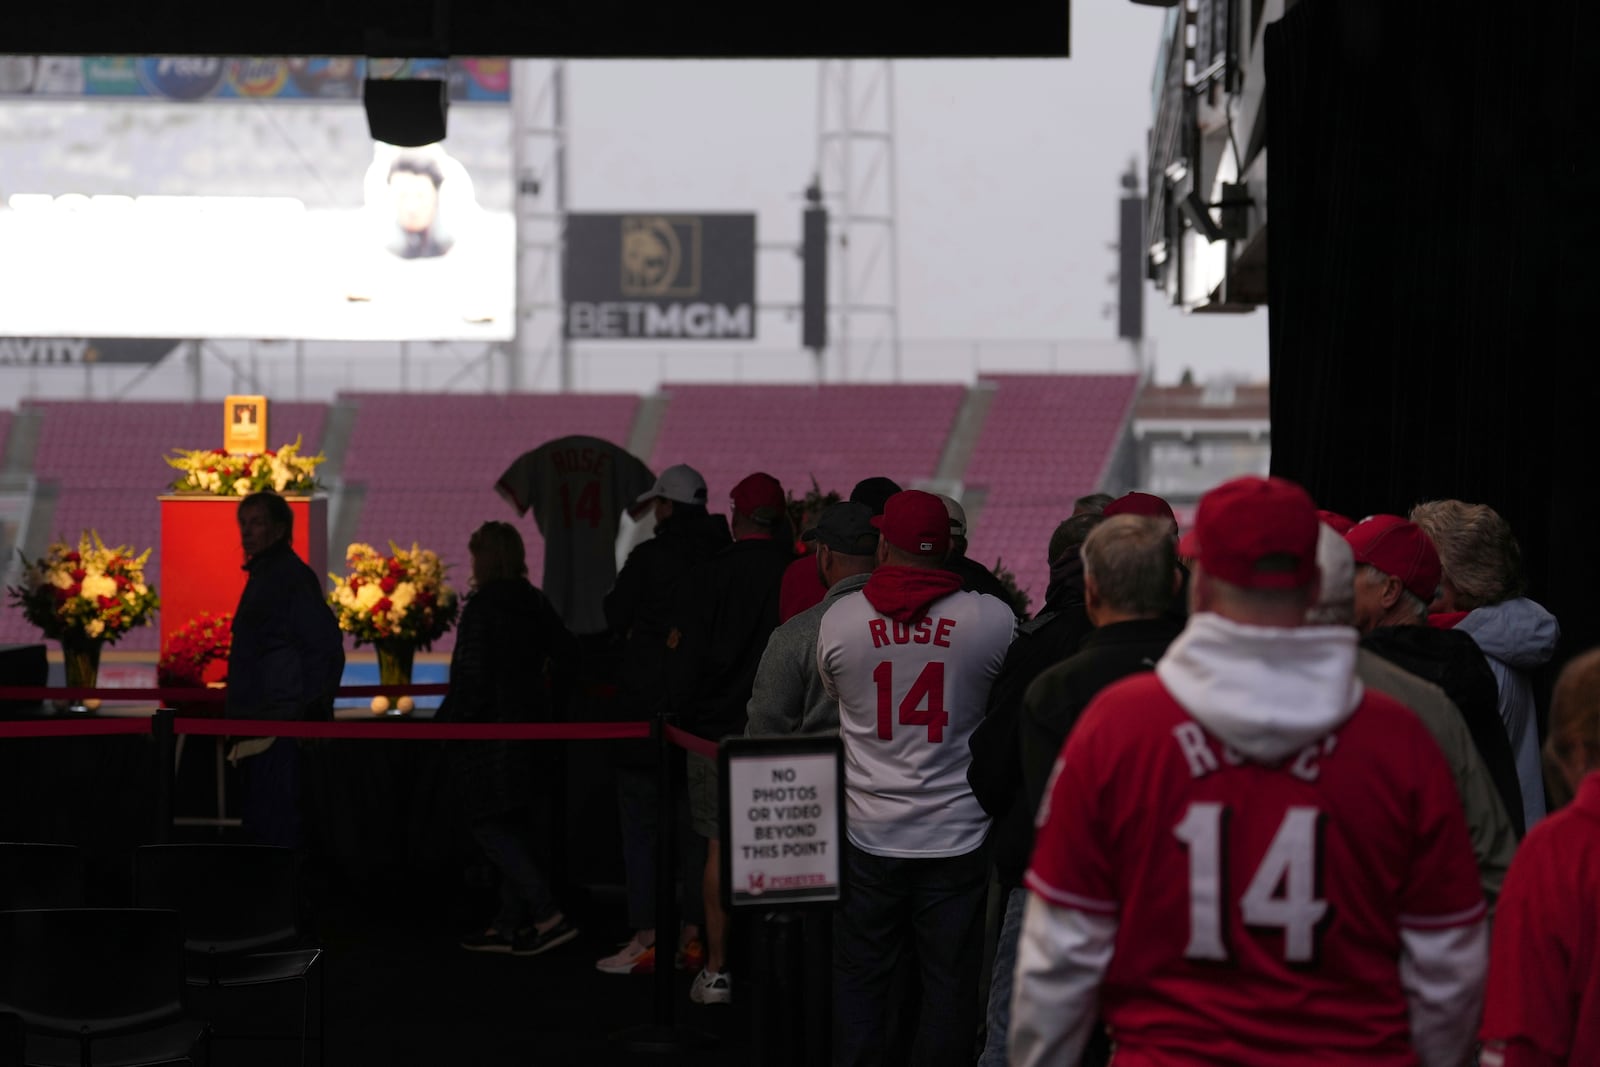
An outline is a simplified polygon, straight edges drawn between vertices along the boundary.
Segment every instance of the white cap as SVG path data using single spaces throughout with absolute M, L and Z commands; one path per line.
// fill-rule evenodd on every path
M 950 532 L 952 536 L 966 536 L 967 528 L 967 519 L 962 505 L 953 498 L 944 494 L 937 494 L 944 504 L 950 520 Z
M 640 506 L 660 497 L 678 503 L 706 505 L 708 498 L 707 486 L 702 476 L 689 465 L 680 464 L 665 469 L 657 478 L 653 486 L 635 500 L 635 507 Z

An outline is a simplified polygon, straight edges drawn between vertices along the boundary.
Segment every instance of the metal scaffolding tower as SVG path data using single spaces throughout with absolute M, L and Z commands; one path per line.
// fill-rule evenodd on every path
M 832 380 L 867 380 L 881 356 L 889 362 L 893 381 L 901 378 L 898 294 L 893 64 L 885 60 L 823 60 L 818 71 L 818 178 L 824 202 L 830 213 L 829 255 L 831 336 Z
M 566 63 L 560 60 L 515 59 L 512 74 L 513 151 L 517 244 L 515 334 L 505 348 L 507 392 L 540 386 L 554 360 L 559 390 L 570 392 L 574 384 L 570 345 L 563 336 L 561 289 L 562 244 L 568 200 L 567 187 Z

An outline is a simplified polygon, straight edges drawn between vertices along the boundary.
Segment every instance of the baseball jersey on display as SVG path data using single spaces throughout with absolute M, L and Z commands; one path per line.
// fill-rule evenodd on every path
M 1401 929 L 1436 930 L 1481 923 L 1485 910 L 1460 805 L 1448 767 L 1425 727 L 1389 697 L 1369 692 L 1338 726 L 1279 762 L 1248 761 L 1195 720 L 1156 675 L 1141 675 L 1113 685 L 1096 698 L 1067 740 L 1039 814 L 1040 831 L 1026 884 L 1053 905 L 1117 918 L 1115 948 L 1101 988 L 1102 1013 L 1129 1064 L 1183 1061 L 1265 1065 L 1296 1062 L 1311 1049 L 1340 1063 L 1415 1064 L 1399 972 Z
M 550 441 L 516 459 L 496 483 L 496 491 L 522 515 L 531 509 L 545 542 L 543 589 L 574 634 L 599 633 L 607 628 L 601 601 L 616 578 L 615 548 L 621 515 L 636 497 L 651 487 L 655 478 L 643 462 L 622 448 L 596 437 L 573 435 Z
M 969 739 L 983 717 L 989 690 L 1014 633 L 1015 619 L 1007 603 L 975 592 L 954 592 L 930 603 L 921 619 L 904 623 L 879 613 L 863 592 L 846 595 L 825 612 L 819 630 L 818 665 L 827 694 L 838 700 L 845 759 L 848 837 L 861 850 L 883 856 L 928 858 L 963 855 L 981 846 L 991 823 L 968 784 Z

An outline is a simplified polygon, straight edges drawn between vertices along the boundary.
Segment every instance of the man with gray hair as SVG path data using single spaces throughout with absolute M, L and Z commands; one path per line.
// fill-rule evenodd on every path
M 1440 687 L 1402 669 L 1366 648 L 1358 648 L 1355 673 L 1366 687 L 1389 695 L 1410 708 L 1443 750 L 1459 791 L 1485 898 L 1492 908 L 1517 844 L 1517 835 L 1460 712 Z M 1317 555 L 1323 578 L 1319 600 L 1305 613 L 1308 625 L 1353 626 L 1359 581 L 1350 545 L 1326 522 L 1320 528 Z
M 1420 526 L 1395 515 L 1374 515 L 1356 524 L 1343 534 L 1355 563 L 1353 622 L 1363 634 L 1362 646 L 1410 673 L 1438 685 L 1458 709 L 1518 835 L 1525 826 L 1524 791 L 1509 735 L 1500 717 L 1495 679 L 1485 656 L 1471 639 L 1459 632 L 1428 626 L 1428 606 L 1441 582 L 1441 564 L 1433 542 Z
M 1030 811 L 1037 811 L 1052 767 L 1073 725 L 1095 695 L 1109 684 L 1134 673 L 1151 670 L 1184 625 L 1170 615 L 1170 606 L 1182 583 L 1169 523 L 1159 518 L 1126 514 L 1107 518 L 1090 532 L 1083 545 L 1085 609 L 1094 628 L 1083 640 L 1075 654 L 1037 677 L 1024 694 L 1020 742 L 1025 801 Z

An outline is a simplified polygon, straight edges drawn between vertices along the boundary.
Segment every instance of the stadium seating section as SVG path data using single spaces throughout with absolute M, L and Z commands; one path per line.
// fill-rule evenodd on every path
M 359 507 L 353 538 L 379 547 L 416 542 L 439 551 L 451 568 L 452 584 L 464 589 L 468 576 L 466 544 L 473 527 L 490 517 L 516 521 L 528 542 L 530 571 L 537 582 L 542 574 L 543 545 L 531 516 L 518 520 L 492 484 L 517 456 L 551 438 L 581 433 L 627 444 L 641 409 L 634 395 L 443 395 L 350 393 L 338 398 L 355 412 L 338 480 Z M 884 474 L 909 487 L 935 478 L 968 389 L 954 384 L 781 386 L 670 385 L 648 464 L 655 470 L 684 461 L 701 469 L 710 487 L 712 510 L 725 510 L 728 491 L 737 480 L 756 469 L 771 472 L 798 499 L 812 487 L 844 494 L 862 477 Z M 1076 497 L 1095 490 L 1125 428 L 1139 384 L 1135 376 L 999 376 L 985 382 L 996 391 L 961 480 L 975 504 L 970 554 L 990 566 L 1000 558 L 1040 607 L 1046 582 L 1045 543 Z M 222 428 L 218 403 L 24 401 L 22 410 L 40 420 L 33 472 L 41 489 L 56 497 L 49 535 L 70 540 L 92 526 L 109 540 L 141 548 L 159 544 L 158 498 L 175 476 L 162 460 L 174 447 L 201 448 L 220 439 Z M 329 407 L 283 402 L 271 408 L 274 445 L 302 438 L 305 452 L 321 451 Z M 15 607 L 0 613 L 0 643 L 38 640 Z M 156 629 L 130 633 L 119 649 L 154 653 Z M 14 413 L 0 411 L 0 446 L 7 440 Z M 341 567 L 344 545 L 330 545 L 330 567 Z M 152 556 L 149 575 L 159 588 L 162 560 Z

